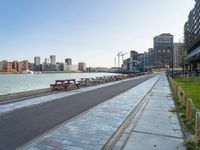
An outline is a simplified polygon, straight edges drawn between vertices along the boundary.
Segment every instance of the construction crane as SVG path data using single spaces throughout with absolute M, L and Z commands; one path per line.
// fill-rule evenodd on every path
M 121 54 L 122 58 L 122 62 L 123 64 L 124 56 L 125 55 L 129 53 L 130 52 L 126 52 Z
M 116 57 L 114 57 L 114 67 L 116 67 Z
M 123 54 L 122 50 L 121 52 L 119 52 L 117 53 L 118 59 L 118 67 L 120 67 L 120 58 L 121 54 Z
M 128 52 L 124 52 L 122 51 L 117 53 L 118 59 L 118 67 L 120 67 L 120 57 L 122 57 L 122 62 L 123 64 L 124 56 L 124 55 L 128 54 Z

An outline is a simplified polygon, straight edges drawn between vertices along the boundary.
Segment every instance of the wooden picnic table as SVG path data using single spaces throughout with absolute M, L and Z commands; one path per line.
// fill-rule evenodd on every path
M 87 86 L 91 84 L 91 78 L 79 78 L 82 80 L 78 82 L 82 83 L 80 84 L 86 86 Z
M 122 76 L 120 75 L 116 75 L 113 77 L 117 80 L 122 80 Z
M 71 85 L 75 86 L 78 90 L 80 88 L 80 84 L 76 82 L 76 79 L 66 79 L 64 80 L 55 80 L 55 83 L 54 84 L 50 84 L 50 88 L 52 88 L 52 90 L 57 90 L 59 88 L 65 88 L 63 89 L 67 90 L 67 88 Z

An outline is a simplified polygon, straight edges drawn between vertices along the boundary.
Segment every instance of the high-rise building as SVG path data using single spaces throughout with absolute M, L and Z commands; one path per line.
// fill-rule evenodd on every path
M 51 64 L 56 64 L 56 56 L 55 55 L 52 55 L 50 56 Z
M 68 65 L 72 65 L 72 59 L 70 58 L 66 58 L 65 61 L 66 64 Z
M 78 71 L 84 71 L 82 72 L 86 71 L 86 63 L 82 62 L 79 62 L 78 65 Z
M 195 0 L 196 2 L 194 7 L 190 12 L 188 16 L 188 20 L 185 24 L 184 29 L 184 37 L 185 47 L 187 52 L 186 61 L 187 65 L 187 69 L 191 71 L 193 70 L 197 71 L 196 70 L 200 69 L 200 14 L 200 0 Z
M 77 72 L 78 70 L 78 65 L 68 65 L 66 62 L 64 65 L 64 71 L 69 72 Z
M 55 55 L 51 55 L 50 58 L 45 58 L 45 62 L 43 63 L 41 69 L 42 67 L 42 71 L 48 71 L 46 72 L 51 71 L 59 71 L 58 65 L 56 63 L 56 56 Z
M 162 34 L 158 35 L 160 36 L 155 36 L 154 39 L 154 49 L 153 47 L 154 53 L 154 66 L 158 67 L 169 68 L 167 67 L 172 67 L 173 59 L 172 57 L 173 53 L 173 35 L 172 35 L 169 33 L 164 33 Z
M 49 58 L 45 58 L 45 64 L 51 64 L 51 59 Z
M 41 61 L 40 57 L 36 56 L 35 58 L 34 56 L 34 62 L 33 67 L 34 71 L 41 71 Z
M 34 56 L 34 64 L 37 66 L 41 64 L 41 60 L 40 57 L 36 56 L 35 58 Z

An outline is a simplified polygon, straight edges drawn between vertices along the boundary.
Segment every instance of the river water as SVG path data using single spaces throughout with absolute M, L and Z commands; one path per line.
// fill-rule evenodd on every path
M 51 84 L 55 82 L 55 80 L 64 79 L 75 79 L 79 80 L 81 78 L 90 78 L 94 77 L 107 76 L 115 75 L 117 74 L 107 73 L 57 73 L 55 74 L 8 74 L 10 75 L 6 74 L 0 75 L 0 95 L 8 94 L 13 93 L 23 92 L 25 91 L 36 90 L 45 88 L 49 88 L 49 84 Z

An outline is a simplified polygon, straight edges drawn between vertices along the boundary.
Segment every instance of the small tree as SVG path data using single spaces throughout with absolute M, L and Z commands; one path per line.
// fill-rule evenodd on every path
M 178 53 L 177 51 L 178 55 L 177 58 L 180 66 L 184 69 L 185 60 L 186 52 L 186 48 L 184 43 L 181 43 L 178 48 Z

